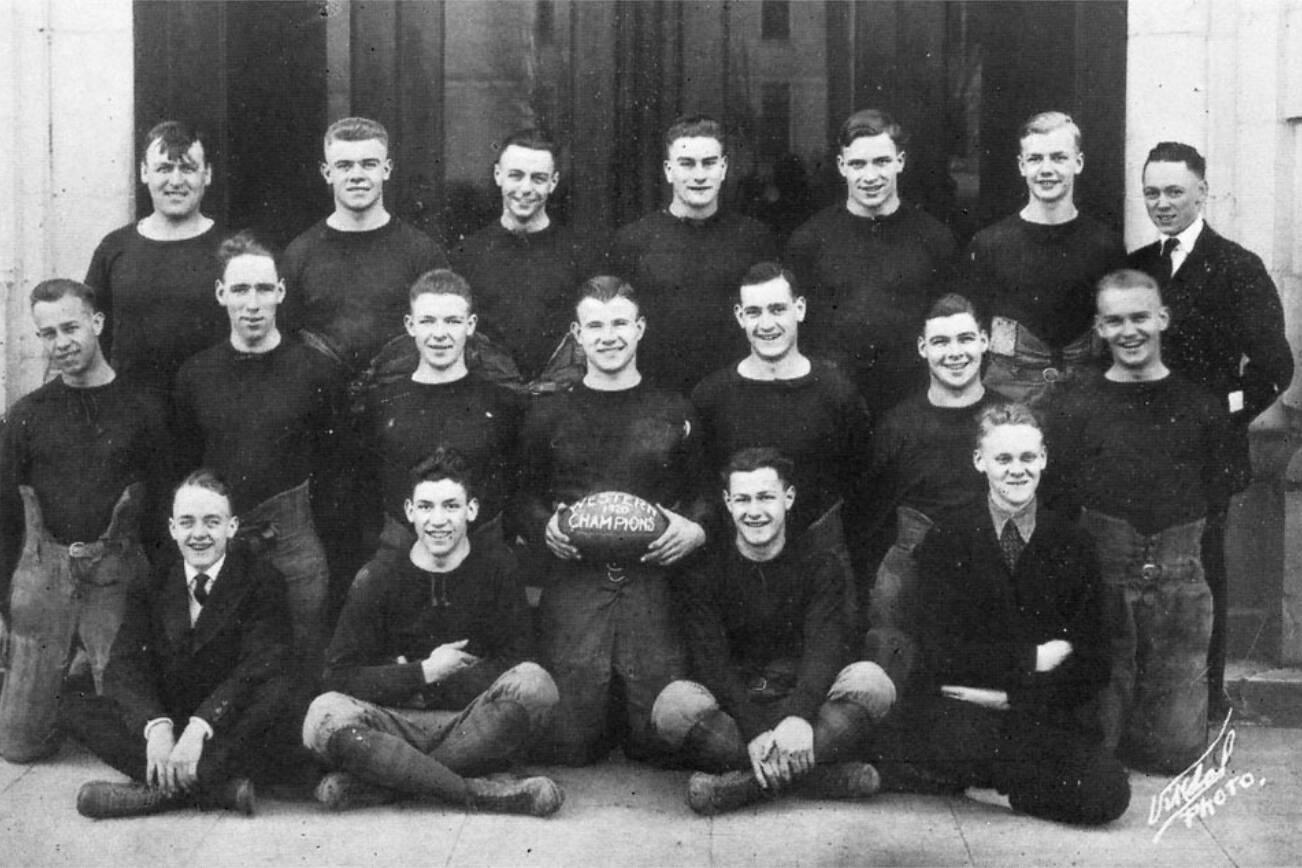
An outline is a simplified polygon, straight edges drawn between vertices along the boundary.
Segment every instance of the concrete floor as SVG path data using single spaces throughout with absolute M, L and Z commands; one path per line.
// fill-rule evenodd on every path
M 1036 865 L 1249 866 L 1302 864 L 1302 730 L 1239 724 L 1229 769 L 1235 776 L 1250 772 L 1257 784 L 1227 797 L 1214 815 L 1194 822 L 1192 829 L 1176 821 L 1156 843 L 1149 819 L 1150 801 L 1168 781 L 1135 773 L 1131 808 L 1121 820 L 1103 829 L 1078 829 L 1011 814 L 1004 799 L 991 791 L 970 791 L 964 799 L 890 795 L 855 804 L 788 800 L 713 819 L 694 816 L 684 803 L 685 772 L 660 771 L 615 759 L 594 768 L 551 770 L 568 795 L 561 812 L 548 820 L 469 813 L 425 801 L 329 815 L 312 802 L 261 798 L 256 818 L 188 811 L 131 820 L 89 821 L 74 812 L 74 794 L 86 779 L 119 777 L 81 749 L 67 746 L 55 760 L 31 768 L 0 763 L 0 865 L 240 865 L 511 865 L 568 866 L 605 865 Z

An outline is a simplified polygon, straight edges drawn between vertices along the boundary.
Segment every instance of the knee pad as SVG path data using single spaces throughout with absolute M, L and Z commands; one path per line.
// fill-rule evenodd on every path
M 896 702 L 896 686 L 881 666 L 874 662 L 860 661 L 849 665 L 842 669 L 828 694 L 828 698 L 851 701 L 866 709 L 874 722 L 883 719 Z
M 333 735 L 341 729 L 359 724 L 361 720 L 361 712 L 353 698 L 342 693 L 331 691 L 318 696 L 310 703 L 304 718 L 302 730 L 302 742 L 305 747 L 322 758 L 327 758 L 327 745 Z
M 667 685 L 656 698 L 651 711 L 651 721 L 654 731 L 676 751 L 681 747 L 692 727 L 711 711 L 718 707 L 717 701 L 707 688 L 695 682 L 684 680 L 676 680 Z

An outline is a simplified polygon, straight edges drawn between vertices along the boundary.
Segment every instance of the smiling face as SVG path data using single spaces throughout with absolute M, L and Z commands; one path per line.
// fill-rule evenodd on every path
M 1192 224 L 1202 212 L 1207 192 L 1206 180 L 1200 178 L 1183 162 L 1150 162 L 1143 169 L 1143 195 L 1148 213 L 1156 228 L 1165 236 L 1177 235 Z
M 276 311 L 284 299 L 285 291 L 283 281 L 279 278 L 274 260 L 267 255 L 243 254 L 232 258 L 227 264 L 222 279 L 217 282 L 216 295 L 218 302 L 226 308 L 231 323 L 232 344 L 243 350 L 253 350 L 263 345 L 271 335 L 276 334 Z
M 988 340 L 971 313 L 959 313 L 948 316 L 932 317 L 926 321 L 923 334 L 918 340 L 918 352 L 927 362 L 932 383 L 949 391 L 959 393 L 972 386 L 979 378 L 983 356 L 988 347 Z
M 742 286 L 739 293 L 741 302 L 734 306 L 734 313 L 749 342 L 753 356 L 765 362 L 776 362 L 788 356 L 797 346 L 799 323 L 804 320 L 806 310 L 804 298 L 793 298 L 790 285 L 784 278 L 778 277 L 764 283 Z
M 191 485 L 183 485 L 174 496 L 172 515 L 169 521 L 169 530 L 185 562 L 199 571 L 205 571 L 226 555 L 229 542 L 238 528 L 238 519 L 232 515 L 230 503 L 226 497 L 209 489 Z
M 1115 366 L 1140 379 L 1163 372 L 1164 368 L 1161 358 L 1161 334 L 1169 324 L 1169 311 L 1161 302 L 1160 293 L 1155 288 L 1141 286 L 1128 288 L 1112 287 L 1101 290 L 1097 297 L 1096 331 L 1109 346 Z
M 412 497 L 404 503 L 405 515 L 416 532 L 417 542 L 431 557 L 435 563 L 443 563 L 469 552 L 468 526 L 478 515 L 478 501 L 468 496 L 465 488 L 460 482 L 445 478 L 433 481 L 425 480 L 414 486 Z
M 431 372 L 447 372 L 464 365 L 465 348 L 468 340 L 475 330 L 477 319 L 470 311 L 470 304 L 464 297 L 455 294 L 426 292 L 419 295 L 411 302 L 411 312 L 403 318 L 407 331 L 414 339 L 420 355 L 420 365 Z
M 604 302 L 588 296 L 578 303 L 576 313 L 577 321 L 572 326 L 573 333 L 583 350 L 589 367 L 607 375 L 616 375 L 636 366 L 637 347 L 645 331 L 646 324 L 635 303 L 625 297 L 616 297 Z
M 172 157 L 167 154 L 160 138 L 149 144 L 140 166 L 140 178 L 149 190 L 154 212 L 171 221 L 183 221 L 199 213 L 204 195 L 212 180 L 212 168 L 206 161 L 203 146 L 200 142 L 194 142 L 185 153 Z
M 69 293 L 62 296 L 55 301 L 38 301 L 31 308 L 38 336 L 51 363 L 65 379 L 75 380 L 93 369 L 100 360 L 99 336 L 104 326 L 104 314 L 93 311 L 81 298 Z
M 383 185 L 390 176 L 393 167 L 385 143 L 377 138 L 357 141 L 333 139 L 325 147 L 325 159 L 321 166 L 322 175 L 332 189 L 337 210 L 345 210 L 356 213 L 364 213 L 382 205 Z
M 755 559 L 766 559 L 775 555 L 785 542 L 786 517 L 795 500 L 795 488 L 784 483 L 774 468 L 762 467 L 752 471 L 730 473 L 729 486 L 723 495 L 736 529 L 736 544 L 743 555 Z M 754 555 L 768 555 L 763 558 Z
M 974 464 L 977 470 L 985 474 L 988 481 L 991 500 L 1002 509 L 1015 513 L 1027 506 L 1035 496 L 1041 476 L 1047 462 L 1041 431 L 1032 425 L 1022 424 L 1004 424 L 995 426 L 984 435 L 974 453 Z
M 502 153 L 494 168 L 494 181 L 501 190 L 504 217 L 518 226 L 524 226 L 536 221 L 545 210 L 547 199 L 556 188 L 559 178 L 552 155 L 549 151 L 532 149 L 516 145 L 510 145 Z
M 890 214 L 899 208 L 898 177 L 904 167 L 905 157 L 888 133 L 872 136 L 861 136 L 843 148 L 837 159 L 838 170 L 847 183 L 847 209 L 856 216 L 875 217 Z
M 673 190 L 671 212 L 679 216 L 708 217 L 718 209 L 718 200 L 727 171 L 727 160 L 723 153 L 723 144 L 713 137 L 695 136 L 676 139 L 669 147 L 664 166 L 665 175 Z
M 1083 170 L 1083 156 L 1077 148 L 1075 129 L 1071 126 L 1061 126 L 1048 132 L 1028 134 L 1020 143 L 1021 148 L 1018 160 L 1019 171 L 1027 183 L 1030 197 L 1048 203 L 1072 199 L 1075 179 Z

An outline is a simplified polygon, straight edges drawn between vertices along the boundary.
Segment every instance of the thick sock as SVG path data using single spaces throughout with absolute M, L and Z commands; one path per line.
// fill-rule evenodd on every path
M 683 743 L 682 750 L 685 758 L 695 768 L 712 772 L 719 772 L 747 767 L 749 763 L 746 747 L 735 719 L 716 707 L 702 717 L 689 731 Z
M 327 744 L 327 754 L 332 763 L 368 782 L 410 794 L 431 795 L 459 804 L 467 804 L 469 792 L 464 779 L 438 761 L 416 749 L 400 738 L 370 729 L 355 726 L 343 728 L 332 735 Z
M 870 797 L 882 790 L 881 776 L 872 765 L 862 762 L 844 762 L 840 763 L 820 763 L 798 782 L 797 789 L 804 797 L 819 799 L 857 799 Z
M 813 740 L 815 757 L 818 763 L 833 763 L 855 758 L 859 755 L 862 742 L 872 719 L 867 709 L 857 703 L 847 700 L 833 700 L 822 703 L 813 726 L 814 736 Z
M 529 714 L 521 703 L 508 699 L 499 699 L 482 704 L 456 728 L 449 732 L 442 742 L 428 755 L 459 775 L 476 776 L 509 768 L 512 760 L 526 744 L 529 734 Z

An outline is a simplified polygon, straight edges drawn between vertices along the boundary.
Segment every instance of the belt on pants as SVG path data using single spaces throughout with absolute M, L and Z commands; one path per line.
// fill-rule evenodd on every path
M 1105 580 L 1113 582 L 1138 579 L 1150 582 L 1162 581 L 1193 582 L 1202 580 L 1204 575 L 1201 560 L 1201 540 L 1205 523 L 1203 519 L 1169 527 L 1155 533 L 1145 534 L 1138 531 L 1128 521 L 1086 508 L 1082 514 L 1082 524 L 1095 540 Z
M 1046 383 L 1056 382 L 1064 377 L 1069 369 L 1088 364 L 1091 358 L 1093 345 L 1093 333 L 1088 331 L 1060 349 L 1053 348 L 1016 320 L 995 315 L 991 324 L 991 354 L 1011 360 L 1018 368 L 1039 369 Z

